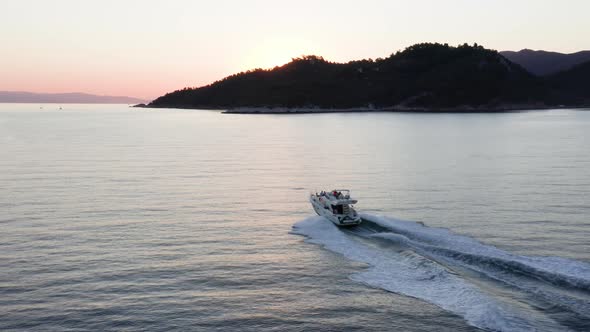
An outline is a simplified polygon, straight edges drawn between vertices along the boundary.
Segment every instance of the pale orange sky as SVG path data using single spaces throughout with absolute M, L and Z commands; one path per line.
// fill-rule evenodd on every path
M 292 58 L 305 54 L 317 54 L 333 61 L 383 57 L 418 42 L 428 41 L 455 44 L 476 42 L 486 47 L 500 50 L 543 49 L 569 53 L 590 48 L 590 1 L 584 0 L 447 0 L 389 1 L 385 0 L 345 1 L 321 0 L 279 1 L 261 0 L 239 1 L 218 0 L 214 1 L 165 0 L 151 1 L 2 0 L 0 15 L 0 90 L 43 92 L 85 92 L 97 94 L 124 95 L 152 99 L 165 93 L 188 86 L 201 86 L 237 72 L 257 67 L 267 68 L 286 63 Z

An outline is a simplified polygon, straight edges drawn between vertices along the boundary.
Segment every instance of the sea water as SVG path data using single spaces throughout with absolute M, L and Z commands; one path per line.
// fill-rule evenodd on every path
M 369 113 L 284 115 L 233 115 L 203 110 L 137 109 L 121 105 L 63 105 L 1 104 L 0 113 L 0 330 L 73 331 L 93 330 L 298 331 L 370 331 L 571 330 L 586 331 L 590 325 L 590 111 L 560 110 L 482 114 Z M 366 222 L 360 227 L 342 230 L 315 215 L 306 199 L 310 190 L 351 189 Z

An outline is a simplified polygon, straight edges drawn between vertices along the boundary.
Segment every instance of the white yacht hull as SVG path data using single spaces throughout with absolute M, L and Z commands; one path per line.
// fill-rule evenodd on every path
M 350 215 L 336 215 L 332 213 L 331 209 L 319 201 L 317 197 L 311 196 L 310 198 L 310 202 L 314 210 L 318 215 L 323 217 L 327 219 L 333 223 L 338 226 L 352 226 L 360 224 L 362 220 L 358 214 Z

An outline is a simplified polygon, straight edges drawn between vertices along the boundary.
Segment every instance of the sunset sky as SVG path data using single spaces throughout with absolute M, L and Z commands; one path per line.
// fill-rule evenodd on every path
M 383 57 L 417 42 L 432 41 L 453 44 L 476 42 L 486 47 L 500 50 L 543 49 L 569 53 L 590 48 L 590 0 L 417 0 L 411 1 L 375 0 L 353 1 L 337 0 L 292 1 L 268 0 L 231 1 L 225 0 L 206 1 L 172 0 L 163 1 L 107 0 L 96 1 L 64 0 L 1 0 L 0 19 L 0 90 L 44 92 L 85 92 L 97 94 L 126 95 L 150 99 L 183 87 L 204 85 L 233 73 L 257 67 L 267 68 L 286 63 L 292 58 L 305 54 L 316 54 L 333 61 Z

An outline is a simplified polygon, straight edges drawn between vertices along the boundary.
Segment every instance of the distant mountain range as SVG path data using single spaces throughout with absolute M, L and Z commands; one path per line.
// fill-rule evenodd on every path
M 305 56 L 294 59 L 289 63 L 269 70 L 257 69 L 232 75 L 209 85 L 197 88 L 187 88 L 169 93 L 154 100 L 146 107 L 203 108 L 233 109 L 240 108 L 297 109 L 337 109 L 423 111 L 495 111 L 563 106 L 577 107 L 590 105 L 590 77 L 588 73 L 590 62 L 575 65 L 569 60 L 551 68 L 570 68 L 555 74 L 553 69 L 542 72 L 554 74 L 541 77 L 530 72 L 529 63 L 512 61 L 497 51 L 486 49 L 476 44 L 472 46 L 465 44 L 457 47 L 435 43 L 424 43 L 411 46 L 386 58 L 353 61 L 346 63 L 329 62 L 318 56 Z
M 92 103 L 135 104 L 145 102 L 144 99 L 122 96 L 105 96 L 82 93 L 37 93 L 17 91 L 0 91 L 0 103 Z
M 518 52 L 512 51 L 503 51 L 499 53 L 511 61 L 522 66 L 530 72 L 539 76 L 546 76 L 570 69 L 579 64 L 590 61 L 590 51 L 582 51 L 570 54 L 566 54 L 554 52 L 542 51 L 543 50 L 536 51 L 528 49 L 524 49 Z
M 588 61 L 583 63 L 576 65 L 569 69 L 552 75 L 548 78 L 555 89 L 561 93 L 560 99 L 565 103 L 581 104 L 582 105 L 590 106 L 590 61 Z

